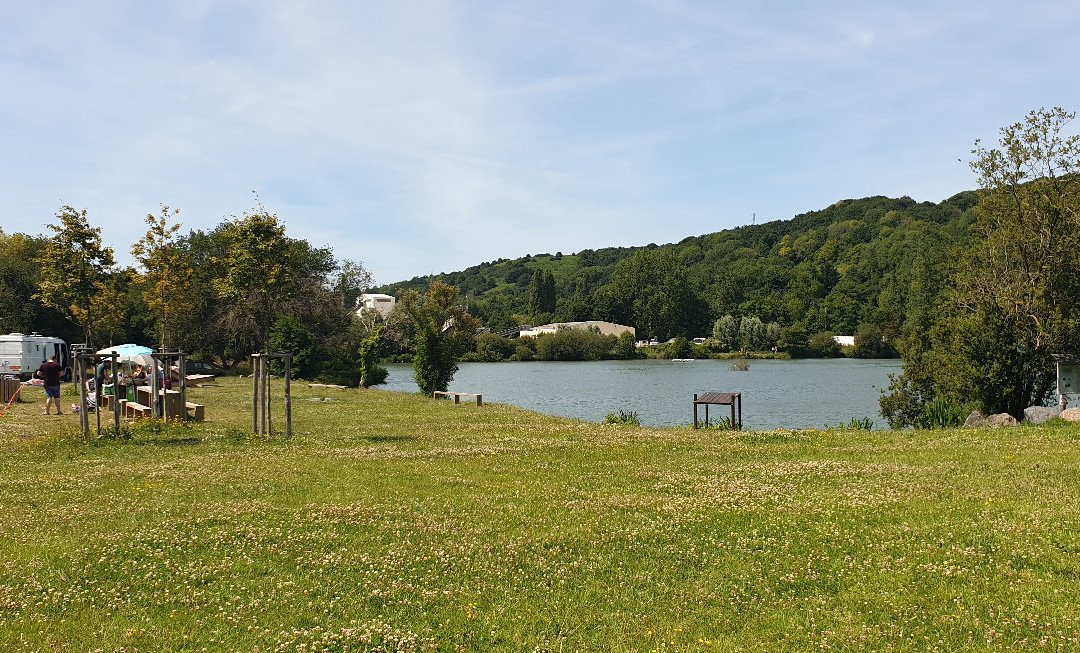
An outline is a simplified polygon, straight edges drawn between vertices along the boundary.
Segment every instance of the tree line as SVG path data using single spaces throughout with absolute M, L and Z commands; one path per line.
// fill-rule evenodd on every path
M 386 377 L 377 362 L 388 357 L 413 360 L 420 389 L 445 389 L 459 360 L 586 360 L 637 356 L 633 342 L 586 332 L 561 332 L 529 342 L 509 340 L 498 332 L 521 324 L 599 319 L 635 326 L 639 339 L 674 340 L 669 352 L 703 354 L 774 349 L 791 355 L 839 356 L 833 334 L 855 335 L 853 355 L 871 357 L 900 353 L 905 365 L 881 400 L 882 412 L 895 427 L 953 422 L 969 407 L 1019 416 L 1025 406 L 1045 402 L 1053 393 L 1053 354 L 1080 355 L 1080 193 L 1080 140 L 1065 133 L 1074 115 L 1062 109 L 1035 110 L 1024 120 L 1003 129 L 999 148 L 974 147 L 972 163 L 980 188 L 936 203 L 880 197 L 849 200 L 793 218 L 687 238 L 676 244 L 536 255 L 485 262 L 462 271 L 390 284 L 378 290 L 397 295 L 400 304 L 388 320 L 356 314 L 357 298 L 372 285 L 372 276 L 360 262 L 336 259 L 331 250 L 288 237 L 281 221 L 261 205 L 208 231 L 192 230 L 181 236 L 178 212 L 166 206 L 146 217 L 147 233 L 130 249 L 138 265 L 121 268 L 84 211 L 61 206 L 48 236 L 0 233 L 0 331 L 37 331 L 96 346 L 130 340 L 185 350 L 230 370 L 263 348 L 292 351 L 297 375 L 371 385 Z
M 152 343 L 160 348 L 185 350 L 228 371 L 245 361 L 250 354 L 267 348 L 293 351 L 293 365 L 299 376 L 354 379 L 358 374 L 359 346 L 364 334 L 353 319 L 357 298 L 372 284 L 372 275 L 357 261 L 337 260 L 329 248 L 315 248 L 305 240 L 289 238 L 280 219 L 262 207 L 223 221 L 211 231 L 193 230 L 182 236 L 178 211 L 162 205 L 160 213 L 146 216 L 147 233 L 131 247 L 135 266 L 117 266 L 113 250 L 102 242 L 100 228 L 92 226 L 88 210 L 62 206 L 48 227 L 50 236 L 0 233 L 0 331 L 47 333 L 96 348 L 124 342 Z

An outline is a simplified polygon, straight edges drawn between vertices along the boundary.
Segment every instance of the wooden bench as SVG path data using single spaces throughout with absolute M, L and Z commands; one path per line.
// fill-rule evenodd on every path
M 137 418 L 146 417 L 150 415 L 150 407 L 136 402 L 128 401 L 122 402 L 122 408 L 126 417 Z
M 448 398 L 453 397 L 455 404 L 460 404 L 461 397 L 475 397 L 477 406 L 482 406 L 482 394 L 455 392 L 433 391 L 433 398 L 437 399 L 440 398 Z
M 190 402 L 186 402 L 186 411 L 191 411 L 193 415 L 192 416 L 195 421 L 202 422 L 205 418 L 205 405 Z

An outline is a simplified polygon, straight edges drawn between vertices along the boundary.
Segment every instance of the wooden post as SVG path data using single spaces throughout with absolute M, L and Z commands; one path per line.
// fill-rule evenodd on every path
M 253 382 L 252 389 L 252 433 L 258 435 L 259 433 L 259 409 L 260 405 L 259 396 L 259 355 L 254 353 L 251 357 L 252 363 L 252 378 Z
M 285 400 L 286 438 L 290 439 L 292 434 L 291 423 L 291 390 L 290 386 L 291 374 L 291 353 L 285 355 L 285 362 L 284 366 L 285 374 L 284 378 Z
M 99 363 L 96 355 L 93 360 L 95 385 L 94 387 L 95 397 L 95 411 L 96 431 L 99 438 L 101 434 L 101 409 L 102 389 L 99 384 L 97 378 L 96 368 Z
M 696 431 L 699 427 L 698 422 L 698 407 L 697 400 L 698 396 L 697 393 L 693 393 L 693 420 L 694 428 Z
M 110 403 L 113 409 L 114 420 L 114 435 L 119 437 L 120 419 L 120 413 L 121 407 L 119 402 L 118 381 L 118 366 L 116 353 L 114 352 L 110 354 L 110 362 L 113 385 L 113 398 Z
M 272 436 L 272 395 L 270 389 L 270 362 L 272 358 L 268 356 L 264 361 L 263 373 L 264 383 L 263 388 L 264 406 L 264 414 L 265 426 L 263 435 L 268 437 Z
M 84 354 L 80 353 L 76 358 L 76 367 L 79 387 L 80 405 L 80 424 L 83 435 L 84 442 L 89 442 L 89 421 L 87 413 L 86 389 L 84 381 L 85 377 L 85 363 Z
M 186 396 L 186 355 L 182 352 L 178 352 L 178 372 L 180 388 L 180 406 L 183 418 L 186 422 L 187 417 Z
M 160 404 L 158 394 L 158 388 L 157 359 L 152 352 L 151 356 L 150 385 L 150 397 L 149 401 L 150 415 L 154 418 L 160 417 L 157 408 Z M 163 412 L 161 416 L 163 417 Z

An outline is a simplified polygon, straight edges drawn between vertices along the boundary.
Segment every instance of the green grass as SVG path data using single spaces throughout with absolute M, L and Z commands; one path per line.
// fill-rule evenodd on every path
M 0 421 L 0 651 L 218 651 L 495 650 L 534 651 L 1077 650 L 1080 642 L 1080 429 L 1065 424 L 999 430 L 730 432 L 614 427 L 543 416 L 501 405 L 460 405 L 397 393 L 294 386 L 294 438 L 251 439 L 247 382 L 225 379 L 219 387 L 191 390 L 192 399 L 206 403 L 208 422 L 191 428 L 133 425 L 126 440 L 81 441 L 74 416 L 44 418 L 42 390 L 34 389 Z M 281 387 L 277 387 L 275 426 L 281 426 Z

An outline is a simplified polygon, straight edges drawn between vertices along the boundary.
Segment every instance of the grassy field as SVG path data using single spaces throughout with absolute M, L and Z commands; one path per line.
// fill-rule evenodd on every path
M 75 416 L 45 417 L 40 388 L 0 420 L 0 651 L 535 651 L 1080 650 L 1080 429 L 1065 425 L 981 431 L 729 433 L 605 426 L 537 415 L 511 407 L 462 405 L 376 390 L 337 390 L 294 384 L 294 438 L 251 439 L 247 383 L 226 379 L 220 386 L 192 390 L 193 400 L 206 402 L 208 422 L 194 427 L 132 426 L 130 439 L 81 442 Z

